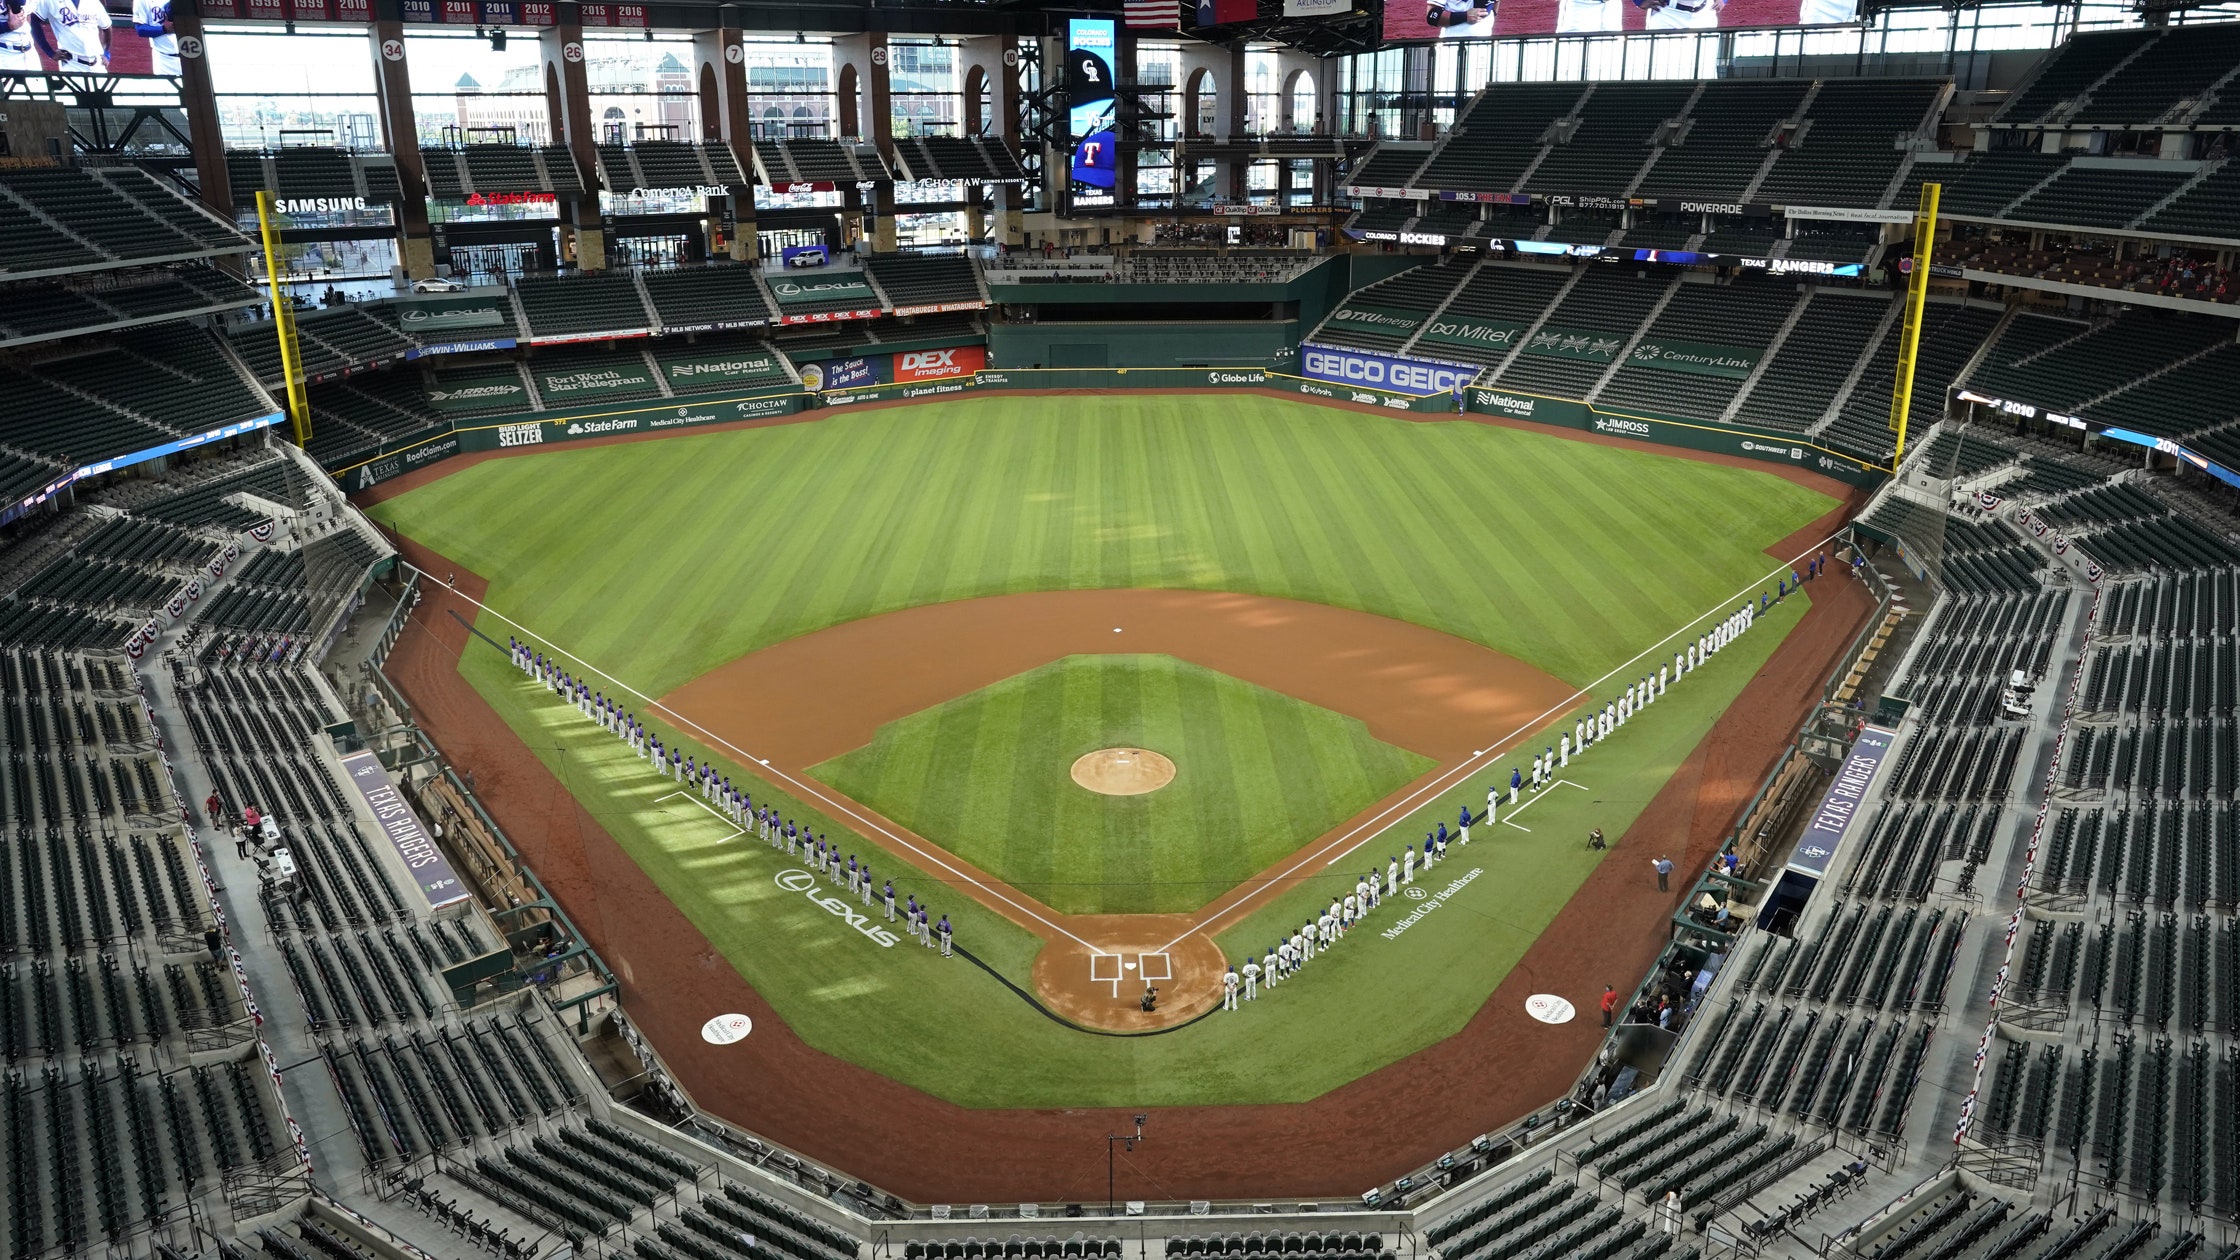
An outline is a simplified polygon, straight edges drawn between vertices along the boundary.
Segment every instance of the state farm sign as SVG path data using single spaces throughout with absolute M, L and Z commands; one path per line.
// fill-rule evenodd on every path
M 985 367 L 986 347 L 975 345 L 930 350 L 899 352 L 894 355 L 893 373 L 895 382 L 904 383 L 970 375 Z

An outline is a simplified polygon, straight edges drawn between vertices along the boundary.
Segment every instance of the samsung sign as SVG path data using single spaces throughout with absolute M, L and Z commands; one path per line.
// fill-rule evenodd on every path
M 1303 348 L 1303 375 L 1314 380 L 1370 386 L 1419 395 L 1452 391 L 1470 382 L 1482 368 L 1464 367 L 1311 345 Z

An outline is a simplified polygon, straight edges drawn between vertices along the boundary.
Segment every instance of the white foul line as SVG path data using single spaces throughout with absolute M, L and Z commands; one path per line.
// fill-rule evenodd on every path
M 1332 842 L 1344 847 L 1322 865 L 1326 868 L 1336 864 L 1389 827 L 1388 818 L 1416 810 L 1424 798 L 1448 791 L 1453 780 L 1473 773 L 1478 767 L 1490 763 L 1505 746 L 1544 724 L 1549 718 L 1565 710 L 1615 676 L 1688 633 L 1690 629 L 1727 609 L 1736 600 L 1762 590 L 1762 577 L 1689 620 L 1657 642 L 1513 730 L 1470 759 L 1459 764 Z M 1302 861 L 1272 879 L 1247 886 L 1234 903 L 1203 918 L 1194 928 L 1161 947 L 1167 949 L 1245 905 L 1298 870 Z M 1766 575 L 1785 577 L 1795 568 L 1795 561 L 1837 539 L 1833 533 Z M 1326 847 L 1307 859 L 1329 851 Z
M 1538 792 L 1518 805 L 1500 820 L 1502 824 L 1530 834 L 1532 829 L 1523 826 L 1513 821 L 1514 817 L 1542 798 Z M 1547 785 L 1548 787 L 1569 786 L 1579 790 L 1588 790 L 1584 786 L 1565 779 L 1559 779 Z
M 691 794 L 680 789 L 654 799 L 658 803 L 680 795 L 686 797 L 688 802 L 696 805 L 717 818 L 720 823 L 730 826 L 730 820 L 703 801 L 693 800 Z M 731 839 L 747 834 L 744 828 L 735 828 L 732 832 L 716 841 L 716 843 L 726 843 Z
M 1106 952 L 1006 895 L 999 887 L 977 881 L 943 860 L 937 851 L 929 851 L 853 810 L 847 802 L 829 797 L 812 783 L 798 779 L 766 760 L 756 757 L 641 692 L 575 654 L 558 648 L 553 641 L 454 587 L 441 583 L 434 575 L 400 558 L 400 563 L 500 621 L 546 642 L 548 647 L 570 656 L 585 668 L 600 674 L 620 689 L 641 701 L 650 711 L 665 714 L 677 725 L 698 733 L 710 743 L 718 745 L 817 800 L 913 854 L 957 877 L 957 883 L 971 885 L 1096 954 Z

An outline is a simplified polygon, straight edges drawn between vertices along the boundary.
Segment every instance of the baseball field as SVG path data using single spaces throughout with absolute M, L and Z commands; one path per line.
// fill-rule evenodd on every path
M 1002 397 L 834 414 L 809 422 L 480 460 L 377 504 L 376 517 L 488 585 L 478 628 L 457 669 L 598 830 L 623 852 L 785 1026 L 816 1050 L 968 1108 L 1298 1103 L 1454 1035 L 1602 862 L 1649 864 L 1656 822 L 1640 815 L 1807 610 L 1796 596 L 1443 862 L 1282 986 L 1233 1013 L 1216 1009 L 1219 965 L 1262 952 L 1498 781 L 1697 632 L 1774 578 L 1769 548 L 1837 506 L 1826 494 L 1770 473 L 1474 422 L 1398 419 L 1244 394 Z M 649 724 L 951 920 L 965 958 L 888 934 L 881 908 L 812 878 L 507 664 L 507 637 L 526 637 L 649 719 Z M 1172 778 L 1149 792 L 1093 792 L 1068 771 L 1085 757 L 1147 751 L 1172 763 Z M 654 944 L 613 920 L 586 923 L 625 979 Z M 1159 1019 L 1132 1014 L 1144 979 L 1168 991 Z M 1627 842 L 1600 854 L 1583 843 L 1590 827 Z

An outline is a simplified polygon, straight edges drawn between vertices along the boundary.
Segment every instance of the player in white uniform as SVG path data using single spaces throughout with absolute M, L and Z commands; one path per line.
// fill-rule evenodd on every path
M 108 62 L 111 18 L 100 0 L 27 0 L 27 10 L 46 24 L 51 37 L 58 66 L 64 70 L 86 70 L 105 66 Z
M 181 73 L 177 37 L 172 28 L 170 0 L 134 0 L 133 17 L 135 31 L 146 39 L 150 47 L 153 74 L 175 77 Z
M 1236 967 L 1230 966 L 1223 978 L 1223 1009 L 1236 1011 L 1237 1007 L 1240 978 Z M 1248 969 L 1257 970 L 1248 958 L 1246 965 Z
M 1645 10 L 1644 27 L 1649 30 L 1716 29 L 1726 0 L 1636 0 Z
M 1623 29 L 1624 4 L 1618 0 L 1560 0 L 1556 28 L 1557 33 L 1592 32 L 1617 32 Z
M 26 0 L 5 0 L 5 6 L 0 8 L 0 73 L 15 71 L 35 72 L 43 69 L 34 40 L 31 15 Z
M 1489 38 L 1494 34 L 1496 0 L 1427 0 L 1426 24 L 1435 29 L 1438 38 L 1447 39 L 1472 38 Z

